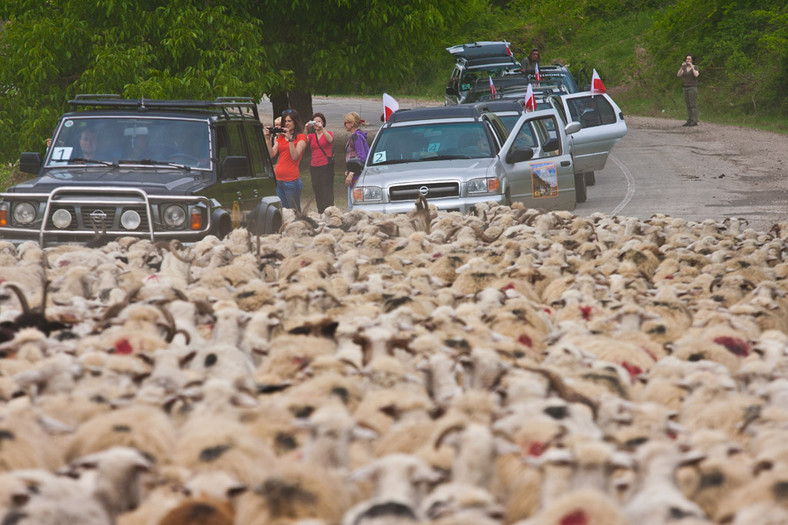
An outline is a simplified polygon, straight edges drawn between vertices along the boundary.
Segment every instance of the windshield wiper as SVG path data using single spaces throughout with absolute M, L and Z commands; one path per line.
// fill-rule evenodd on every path
M 79 158 L 74 158 L 68 159 L 68 163 L 87 163 L 105 165 L 103 166 L 117 167 L 117 163 L 107 161 L 92 159 L 87 159 L 77 157 Z
M 191 171 L 191 167 L 187 165 L 168 162 L 169 161 L 161 161 L 150 159 L 141 159 L 137 160 L 119 160 L 118 163 L 121 164 L 134 164 L 158 166 L 163 166 L 176 168 L 187 171 Z
M 390 159 L 388 160 L 372 164 L 372 166 L 377 166 L 393 164 L 397 164 L 413 162 L 417 161 L 419 159 Z

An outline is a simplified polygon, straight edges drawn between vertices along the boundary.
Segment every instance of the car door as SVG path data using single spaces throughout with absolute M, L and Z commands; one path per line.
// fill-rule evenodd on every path
M 574 169 L 563 125 L 554 109 L 523 114 L 515 125 L 499 155 L 506 175 L 509 197 L 512 202 L 519 201 L 530 207 L 552 210 L 557 209 L 573 210 L 575 205 Z M 518 160 L 517 150 L 533 153 L 527 160 Z
M 582 129 L 571 136 L 572 147 L 576 173 L 584 173 L 598 171 L 604 168 L 609 154 L 613 147 L 627 132 L 627 127 L 624 121 L 622 112 L 609 95 L 587 92 L 576 93 L 550 97 L 552 105 L 561 112 L 566 123 L 574 121 L 581 123 Z

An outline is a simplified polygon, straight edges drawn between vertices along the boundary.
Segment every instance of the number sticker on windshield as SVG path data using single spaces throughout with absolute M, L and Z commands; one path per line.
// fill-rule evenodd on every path
M 427 151 L 430 152 L 438 152 L 439 148 L 440 150 L 441 143 L 430 143 L 428 146 Z
M 71 147 L 54 147 L 52 155 L 50 159 L 52 164 L 59 163 L 65 163 L 71 156 L 73 148 Z
M 379 152 L 375 152 L 373 156 L 373 164 L 381 163 L 386 161 L 386 153 L 385 151 L 381 151 Z
M 531 164 L 532 188 L 532 193 L 534 198 L 558 197 L 557 172 L 557 166 L 555 162 L 541 162 Z

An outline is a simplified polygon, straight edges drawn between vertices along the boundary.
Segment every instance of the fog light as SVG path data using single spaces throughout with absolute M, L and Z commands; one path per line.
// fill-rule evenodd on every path
M 192 230 L 200 230 L 203 225 L 203 219 L 201 211 L 198 207 L 191 210 L 190 217 L 190 225 Z
M 120 222 L 123 227 L 128 230 L 135 230 L 140 226 L 141 222 L 141 218 L 138 212 L 131 210 L 127 210 L 122 213 Z
M 164 209 L 164 213 L 163 216 L 165 225 L 170 228 L 174 228 L 181 227 L 185 223 L 186 217 L 186 212 L 183 207 L 175 205 L 170 205 Z
M 14 220 L 19 224 L 26 225 L 32 223 L 35 218 L 35 209 L 33 205 L 27 202 L 23 202 L 16 205 L 13 212 Z
M 64 209 L 58 209 L 53 213 L 51 218 L 53 225 L 57 228 L 62 229 L 67 228 L 71 224 L 72 220 L 72 216 L 70 212 Z

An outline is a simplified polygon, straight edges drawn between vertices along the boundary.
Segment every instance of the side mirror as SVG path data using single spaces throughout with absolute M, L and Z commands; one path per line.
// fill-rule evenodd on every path
M 522 149 L 516 149 L 510 150 L 506 156 L 506 163 L 513 164 L 530 160 L 533 158 L 534 152 L 531 148 L 524 148 Z
M 38 174 L 42 165 L 42 158 L 40 152 L 23 152 L 20 156 L 20 171 L 31 174 Z
M 359 174 L 363 170 L 364 164 L 360 159 L 349 159 L 346 164 L 346 169 L 350 172 L 354 174 Z
M 578 122 L 574 121 L 569 123 L 565 126 L 565 132 L 568 136 L 569 135 L 576 133 L 582 129 L 582 125 Z
M 250 176 L 250 173 L 247 156 L 226 156 L 222 162 L 221 169 L 222 167 L 221 176 L 222 179 L 236 179 Z
M 446 95 L 453 96 L 458 96 L 459 94 L 457 88 L 453 86 L 448 86 L 445 90 Z
M 555 138 L 550 140 L 543 144 L 543 151 L 547 152 L 559 150 L 560 148 L 560 143 L 559 139 Z

